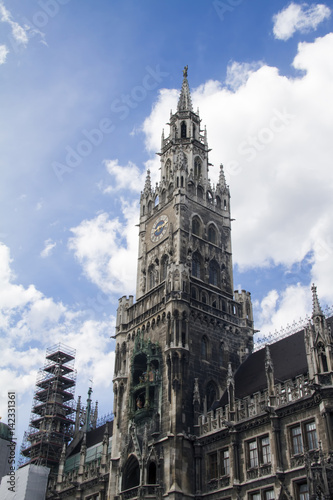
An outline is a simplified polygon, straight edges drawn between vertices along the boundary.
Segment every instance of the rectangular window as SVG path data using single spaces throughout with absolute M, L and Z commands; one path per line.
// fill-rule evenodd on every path
M 270 443 L 269 436 L 262 436 L 264 437 L 259 437 L 247 443 L 248 451 L 248 468 L 256 468 L 263 465 L 267 465 L 271 463 L 271 456 Z
M 300 424 L 291 428 L 291 435 L 292 453 L 293 455 L 302 454 L 304 451 L 304 449 L 313 450 L 318 449 L 318 442 L 315 421 Z
M 255 440 L 248 443 L 249 450 L 249 464 L 250 468 L 254 468 L 258 467 L 258 454 L 257 441 Z
M 299 425 L 295 427 L 294 426 L 291 430 L 292 444 L 292 451 L 294 455 L 300 454 L 303 453 L 303 443 L 302 439 L 301 426 Z
M 262 459 L 262 463 L 263 465 L 270 464 L 271 462 L 271 457 L 270 444 L 269 437 L 267 436 L 262 438 L 261 438 L 260 442 L 261 446 Z
M 297 484 L 297 500 L 310 500 L 310 498 L 308 486 L 306 482 L 305 483 Z
M 307 445 L 309 450 L 313 450 L 318 448 L 317 436 L 315 422 L 309 422 L 305 424 L 305 429 L 306 439 Z
M 216 479 L 218 478 L 218 473 L 217 458 L 217 454 L 216 452 L 209 455 L 209 475 L 208 473 L 209 480 Z
M 265 490 L 264 493 L 264 500 L 275 500 L 275 497 L 274 490 L 272 489 L 268 490 Z
M 250 500 L 261 500 L 261 496 L 260 492 L 253 492 L 255 493 L 251 493 L 250 496 Z
M 221 476 L 225 476 L 230 474 L 230 462 L 229 449 L 226 449 L 221 451 L 220 456 L 221 472 Z

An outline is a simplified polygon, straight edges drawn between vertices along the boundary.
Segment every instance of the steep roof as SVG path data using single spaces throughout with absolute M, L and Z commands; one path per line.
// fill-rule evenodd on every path
M 308 370 L 304 340 L 304 329 L 294 334 L 269 345 L 270 352 L 274 368 L 274 377 L 276 382 L 283 382 L 299 375 L 306 374 Z M 235 374 L 235 398 L 240 399 L 265 389 L 267 386 L 267 382 L 265 370 L 265 349 L 263 348 L 251 354 L 240 366 Z M 227 403 L 227 394 L 226 390 L 220 401 L 213 406 L 216 408 Z

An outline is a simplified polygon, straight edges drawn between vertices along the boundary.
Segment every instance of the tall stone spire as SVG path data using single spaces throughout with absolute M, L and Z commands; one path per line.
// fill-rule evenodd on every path
M 184 76 L 183 80 L 182 87 L 178 103 L 178 111 L 193 111 L 192 103 L 191 98 L 189 86 L 187 78 L 187 74 L 188 66 L 185 66 L 183 72 L 183 76 Z
M 223 189 L 226 187 L 226 181 L 224 171 L 223 165 L 221 163 L 220 165 L 219 182 L 220 187 Z
M 312 316 L 312 317 L 319 316 L 324 316 L 318 299 L 317 292 L 317 287 L 313 284 L 311 288 L 312 292 L 313 311 Z
M 151 184 L 150 171 L 148 168 L 145 182 L 144 192 L 146 193 L 149 193 L 151 190 Z

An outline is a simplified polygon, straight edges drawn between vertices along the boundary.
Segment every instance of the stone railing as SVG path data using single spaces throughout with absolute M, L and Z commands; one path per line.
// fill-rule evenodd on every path
M 253 395 L 236 401 L 236 409 L 233 422 L 231 419 L 229 404 L 210 412 L 205 415 L 201 415 L 199 419 L 200 435 L 202 435 L 219 430 L 227 428 L 239 422 L 256 416 L 265 412 L 266 408 L 270 405 L 270 400 L 267 389 Z M 311 394 L 312 390 L 310 389 L 307 377 L 302 375 L 292 380 L 288 380 L 283 383 L 279 383 L 275 385 L 274 408 L 276 408 L 301 399 Z

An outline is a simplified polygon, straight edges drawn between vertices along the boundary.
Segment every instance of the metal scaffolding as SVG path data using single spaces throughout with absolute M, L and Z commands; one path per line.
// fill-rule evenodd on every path
M 47 349 L 44 368 L 40 370 L 37 377 L 36 386 L 31 414 L 30 425 L 27 435 L 27 446 L 22 450 L 22 454 L 26 459 L 26 463 L 46 466 L 52 469 L 58 465 L 63 445 L 68 443 L 73 436 L 75 421 L 74 393 L 76 381 L 76 373 L 74 369 L 75 350 L 62 344 L 57 344 Z

